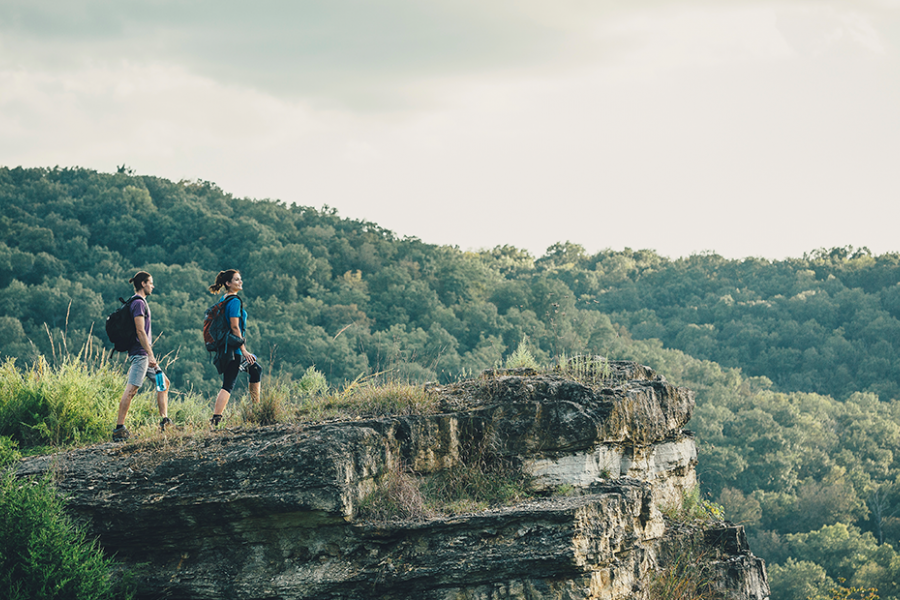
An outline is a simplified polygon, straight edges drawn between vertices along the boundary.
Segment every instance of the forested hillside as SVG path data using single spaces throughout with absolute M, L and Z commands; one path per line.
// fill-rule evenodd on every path
M 204 311 L 214 298 L 205 290 L 220 269 L 237 268 L 243 272 L 245 305 L 250 315 L 249 342 L 269 375 L 297 379 L 313 364 L 334 384 L 379 372 L 414 381 L 449 380 L 498 364 L 524 340 L 539 361 L 549 364 L 558 356 L 591 353 L 639 360 L 698 392 L 698 410 L 693 423 L 701 451 L 700 472 L 704 491 L 750 529 L 755 551 L 770 561 L 777 598 L 804 598 L 823 591 L 836 578 L 879 585 L 883 598 L 900 598 L 900 559 L 892 549 L 900 540 L 900 467 L 894 451 L 900 441 L 900 284 L 900 256 L 839 247 L 784 261 L 727 260 L 712 253 L 671 260 L 648 250 L 605 251 L 592 255 L 576 244 L 559 243 L 537 258 L 509 245 L 472 253 L 398 237 L 375 224 L 341 217 L 332 209 L 235 198 L 208 182 L 178 182 L 126 173 L 102 174 L 85 169 L 0 169 L 0 354 L 26 364 L 35 357 L 77 353 L 91 334 L 102 345 L 104 317 L 132 290 L 126 280 L 139 268 L 152 272 L 157 288 L 151 300 L 157 347 L 175 387 L 213 394 L 219 381 L 202 345 L 199 329 Z

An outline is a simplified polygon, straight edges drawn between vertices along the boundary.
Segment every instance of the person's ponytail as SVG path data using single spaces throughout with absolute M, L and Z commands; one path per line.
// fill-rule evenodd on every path
M 129 279 L 129 283 L 132 283 L 136 292 L 141 290 L 144 284 L 151 276 L 148 272 L 144 271 L 138 271 L 133 277 Z
M 240 272 L 235 269 L 230 269 L 228 270 L 220 271 L 216 277 L 215 283 L 207 288 L 212 295 L 218 293 L 227 284 L 231 282 L 234 276 Z

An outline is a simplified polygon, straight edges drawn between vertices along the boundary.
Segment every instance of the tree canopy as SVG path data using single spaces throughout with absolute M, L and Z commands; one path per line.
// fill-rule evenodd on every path
M 121 170 L 111 175 L 84 169 L 0 169 L 0 356 L 27 362 L 92 345 L 110 347 L 102 331 L 106 315 L 133 292 L 127 279 L 141 268 L 153 274 L 157 288 L 150 300 L 156 345 L 174 387 L 214 394 L 220 381 L 203 345 L 200 329 L 205 309 L 216 299 L 206 291 L 220 269 L 241 269 L 251 344 L 268 375 L 297 380 L 313 365 L 334 384 L 385 371 L 408 381 L 449 381 L 500 363 L 524 341 L 539 363 L 583 353 L 638 360 L 699 394 L 693 423 L 701 453 L 698 471 L 705 494 L 725 506 L 731 518 L 748 526 L 754 550 L 769 561 L 782 598 L 804 598 L 843 578 L 854 585 L 879 587 L 883 598 L 900 598 L 892 583 L 900 561 L 893 549 L 900 541 L 900 468 L 895 453 L 900 437 L 900 254 L 874 255 L 865 248 L 820 249 L 782 262 L 755 258 L 731 261 L 710 252 L 671 260 L 651 250 L 606 250 L 593 254 L 569 241 L 553 244 L 541 258 L 507 245 L 472 252 L 398 236 L 374 223 L 340 217 L 335 210 L 234 197 L 208 181 L 170 181 Z

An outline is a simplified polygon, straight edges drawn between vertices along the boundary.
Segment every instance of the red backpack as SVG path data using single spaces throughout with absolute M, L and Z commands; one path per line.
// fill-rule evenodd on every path
M 236 298 L 240 305 L 239 315 L 242 310 L 242 302 L 239 296 L 229 296 L 217 302 L 206 310 L 202 329 L 204 341 L 209 352 L 214 352 L 220 347 L 228 343 L 228 334 L 231 333 L 231 325 L 226 315 L 226 303 L 232 299 Z

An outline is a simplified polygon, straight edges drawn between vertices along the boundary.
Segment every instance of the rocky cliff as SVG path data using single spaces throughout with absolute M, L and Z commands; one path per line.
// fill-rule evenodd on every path
M 674 387 L 647 368 L 633 363 L 609 362 L 604 372 L 581 382 L 557 375 L 528 372 L 487 372 L 480 378 L 428 389 L 439 398 L 440 414 L 266 427 L 160 439 L 149 443 L 107 444 L 23 461 L 21 476 L 54 470 L 70 510 L 138 578 L 139 598 L 202 599 L 489 599 L 612 599 L 666 597 L 658 574 L 688 577 L 683 565 L 688 561 L 717 598 L 764 600 L 768 595 L 764 564 L 750 553 L 742 529 L 726 522 L 684 523 L 665 518 L 663 512 L 680 504 L 685 491 L 695 487 L 696 447 L 686 427 L 694 405 L 691 391 Z M 361 516 L 360 508 L 392 474 L 403 471 L 420 477 L 460 467 L 472 458 L 474 448 L 525 474 L 534 496 L 524 503 L 470 513 L 378 522 Z

